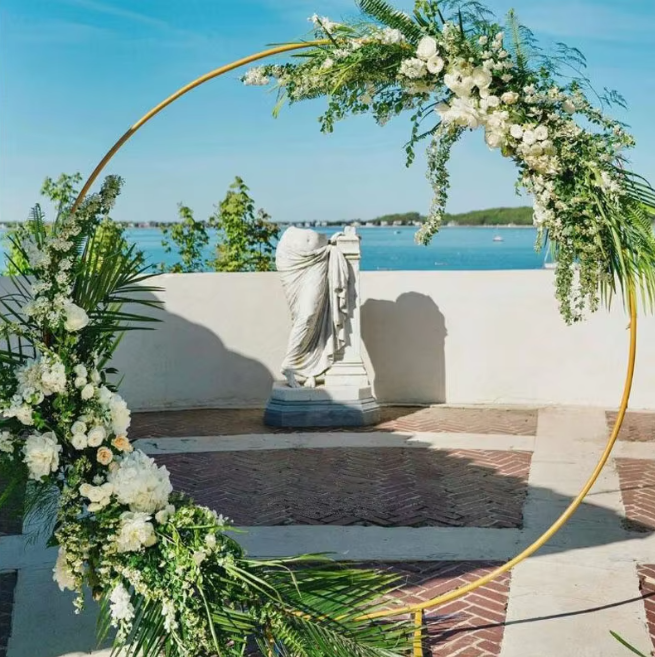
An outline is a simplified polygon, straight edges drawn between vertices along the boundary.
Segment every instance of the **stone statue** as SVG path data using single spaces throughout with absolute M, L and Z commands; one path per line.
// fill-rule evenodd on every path
M 276 251 L 276 266 L 281 278 L 286 298 L 291 311 L 292 327 L 286 354 L 282 366 L 282 373 L 290 387 L 315 387 L 319 378 L 329 369 L 346 344 L 346 324 L 349 314 L 349 302 L 348 287 L 349 269 L 347 260 L 334 243 L 340 232 L 331 238 L 312 230 L 296 228 L 292 226 L 283 233 Z

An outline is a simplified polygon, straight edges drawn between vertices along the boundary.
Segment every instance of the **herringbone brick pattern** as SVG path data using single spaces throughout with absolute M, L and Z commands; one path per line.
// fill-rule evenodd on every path
M 504 575 L 460 599 L 425 612 L 424 620 L 427 630 L 424 645 L 424 656 L 455 657 L 491 657 L 499 655 L 503 635 L 510 580 L 509 573 Z M 388 569 L 401 575 L 406 581 L 398 596 L 404 604 L 414 604 L 423 602 L 468 583 L 490 572 L 497 564 L 481 562 L 413 562 L 400 564 L 371 564 L 377 568 Z
M 619 440 L 634 442 L 642 442 L 655 441 L 655 413 L 647 412 L 628 412 L 625 417 L 619 435 Z M 617 412 L 607 412 L 606 417 L 609 431 L 613 429 L 617 416 Z
M 402 431 L 447 432 L 489 434 L 536 435 L 537 410 L 526 410 L 483 408 L 461 408 L 436 406 L 427 408 L 385 407 L 381 409 L 382 416 L 379 425 L 359 429 L 345 428 L 346 431 Z M 290 429 L 274 429 L 263 425 L 263 411 L 256 409 L 219 409 L 138 413 L 134 413 L 130 435 L 132 439 L 144 438 L 275 433 L 289 433 Z
M 655 649 L 655 565 L 639 565 L 638 571 L 640 586 L 640 590 L 644 603 L 648 628 L 653 646 Z M 645 647 L 642 648 L 645 652 Z
M 14 591 L 17 579 L 17 572 L 0 573 L 0 657 L 6 657 L 9 637 L 11 633 L 11 626 L 14 596 Z
M 635 459 L 616 459 L 616 465 L 619 476 L 621 492 L 626 515 L 624 522 L 625 527 L 634 531 L 647 532 L 655 530 L 655 461 Z
M 338 525 L 423 527 L 428 526 L 514 528 L 521 526 L 531 454 L 526 452 L 474 450 L 441 451 L 413 448 L 328 448 L 324 449 L 266 450 L 159 455 L 157 462 L 168 467 L 175 488 L 189 493 L 200 503 L 216 509 L 241 526 L 318 525 Z

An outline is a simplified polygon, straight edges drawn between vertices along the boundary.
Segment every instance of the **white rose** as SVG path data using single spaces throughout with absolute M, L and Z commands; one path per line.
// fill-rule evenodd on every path
M 499 148 L 503 145 L 504 138 L 502 134 L 496 131 L 489 131 L 485 133 L 485 140 L 487 144 L 490 148 Z
M 517 139 L 521 139 L 523 135 L 523 129 L 520 125 L 516 124 L 513 124 L 510 128 L 510 132 L 511 136 Z
M 471 75 L 474 85 L 481 89 L 488 88 L 492 81 L 492 76 L 489 71 L 482 67 L 478 67 L 473 70 Z
M 444 67 L 444 61 L 437 55 L 431 57 L 427 62 L 427 68 L 429 72 L 436 75 L 442 71 Z
M 483 46 L 487 44 L 488 42 L 488 37 L 484 35 L 480 37 L 479 37 L 478 41 L 481 46 Z
M 79 364 L 74 367 L 74 372 L 77 377 L 82 378 L 86 378 L 88 373 L 86 368 L 83 364 Z
M 71 440 L 71 443 L 75 449 L 80 450 L 85 449 L 88 445 L 87 436 L 82 433 L 74 434 Z
M 486 100 L 488 106 L 493 108 L 498 106 L 500 104 L 500 100 L 497 96 L 493 95 L 490 95 Z
M 74 382 L 74 386 L 79 389 L 79 388 L 83 388 L 87 383 L 86 378 L 81 377 L 77 377 Z
M 438 45 L 436 40 L 433 37 L 427 36 L 421 39 L 418 45 L 416 53 L 417 57 L 422 60 L 426 61 L 433 57 L 437 54 L 438 50 Z
M 97 447 L 105 440 L 106 436 L 106 430 L 101 426 L 95 426 L 89 431 L 88 436 L 88 442 L 89 446 L 93 447 Z
M 139 551 L 144 547 L 149 547 L 155 544 L 157 540 L 153 525 L 150 521 L 150 515 L 142 512 L 137 512 L 133 513 L 128 511 L 121 514 L 121 524 L 116 539 L 116 545 L 119 552 L 124 552 Z
M 29 470 L 29 477 L 35 480 L 39 480 L 57 470 L 59 463 L 59 454 L 62 450 L 62 446 L 58 444 L 55 434 L 51 432 L 41 434 L 32 434 L 26 440 L 23 448 L 24 460 Z
M 510 91 L 502 94 L 501 99 L 503 103 L 508 104 L 512 104 L 516 103 L 519 97 L 518 93 Z
M 81 330 L 87 326 L 89 322 L 88 314 L 82 308 L 71 302 L 69 302 L 64 306 L 65 318 L 64 328 L 70 332 L 75 332 Z
M 531 130 L 528 129 L 523 132 L 523 142 L 527 145 L 529 146 L 535 143 L 536 139 L 535 132 Z
M 87 425 L 83 421 L 78 420 L 72 424 L 71 429 L 72 434 L 85 434 L 87 431 Z
M 564 110 L 565 111 L 570 114 L 571 114 L 575 113 L 576 109 L 575 105 L 572 101 L 567 99 L 568 100 L 565 100 L 562 106 Z
M 98 400 L 101 405 L 105 406 L 109 406 L 114 396 L 112 392 L 107 388 L 107 387 L 103 386 L 98 389 Z
M 535 130 L 535 136 L 537 140 L 542 141 L 547 139 L 548 137 L 548 129 L 546 126 L 540 125 Z
M 93 398 L 95 393 L 95 388 L 93 384 L 87 384 L 82 388 L 81 395 L 82 400 L 89 400 Z
M 101 376 L 99 372 L 95 369 L 91 372 L 90 376 L 91 382 L 97 385 L 97 384 L 101 382 Z

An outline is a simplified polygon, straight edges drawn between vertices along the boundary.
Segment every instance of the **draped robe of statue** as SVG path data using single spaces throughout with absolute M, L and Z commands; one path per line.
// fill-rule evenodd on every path
M 349 270 L 347 260 L 338 248 L 324 235 L 311 230 L 289 227 L 282 236 L 276 250 L 276 264 L 291 312 L 292 326 L 286 354 L 281 369 L 290 386 L 297 387 L 302 380 L 307 387 L 315 386 L 317 378 L 322 376 L 330 367 L 346 343 L 346 326 L 349 310 L 348 284 Z

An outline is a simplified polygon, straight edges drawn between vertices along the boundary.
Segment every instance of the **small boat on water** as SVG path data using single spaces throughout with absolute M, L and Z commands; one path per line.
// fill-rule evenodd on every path
M 496 242 L 502 242 L 503 240 L 503 238 L 501 236 L 497 235 L 493 237 L 493 241 Z
M 403 232 L 399 230 L 397 230 L 396 229 L 395 234 L 400 234 Z

